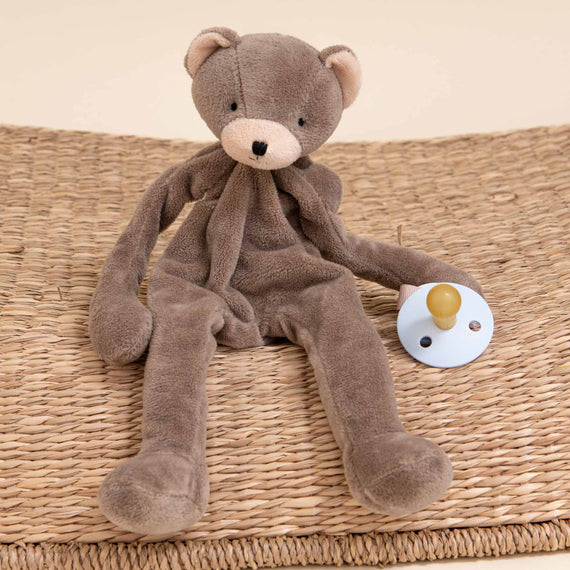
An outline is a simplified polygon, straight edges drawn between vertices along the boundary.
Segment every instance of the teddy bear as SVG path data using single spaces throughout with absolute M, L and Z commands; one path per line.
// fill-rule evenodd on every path
M 348 487 L 355 500 L 372 512 L 399 517 L 425 508 L 444 493 L 452 481 L 452 467 L 445 453 L 433 442 L 406 432 L 398 416 L 393 379 L 382 340 L 363 310 L 354 275 L 398 291 L 401 285 L 445 281 L 463 284 L 481 293 L 480 284 L 466 272 L 418 251 L 357 236 L 347 231 L 337 212 L 343 188 L 338 174 L 309 158 L 334 132 L 343 111 L 355 100 L 361 84 L 360 64 L 352 50 L 339 44 L 319 51 L 295 37 L 270 32 L 240 36 L 230 29 L 218 27 L 202 31 L 191 43 L 184 60 L 197 110 L 218 141 L 164 172 L 145 191 L 132 218 L 106 260 L 91 302 L 89 331 L 95 351 L 108 363 L 123 364 L 137 360 L 148 348 L 143 385 L 142 443 L 139 452 L 106 476 L 98 493 L 100 507 L 108 519 L 124 529 L 141 534 L 165 534 L 188 528 L 204 515 L 210 494 L 205 456 L 207 403 L 205 380 L 207 368 L 218 343 L 236 348 L 256 347 L 283 336 L 306 350 L 333 435 L 340 448 Z M 196 203 L 150 272 L 146 307 L 137 297 L 158 234 L 170 225 L 189 201 Z

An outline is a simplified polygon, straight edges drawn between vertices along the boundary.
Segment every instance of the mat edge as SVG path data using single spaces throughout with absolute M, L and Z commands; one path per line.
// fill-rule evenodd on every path
M 344 141 L 340 140 L 328 141 L 313 154 L 317 155 L 323 148 L 347 145 L 357 146 L 364 144 L 370 145 L 441 144 L 446 144 L 474 139 L 482 141 L 499 138 L 507 138 L 523 133 L 530 133 L 534 134 L 543 133 L 554 134 L 567 131 L 570 126 L 570 123 L 539 125 L 529 127 L 470 132 L 444 135 L 437 135 L 432 137 L 372 139 L 368 139 Z M 0 128 L 9 131 L 23 133 L 29 131 L 35 131 L 39 133 L 63 136 L 93 136 L 103 139 L 114 139 L 132 141 L 137 140 L 144 143 L 177 144 L 175 145 L 194 144 L 205 146 L 219 141 L 214 138 L 202 140 L 182 138 L 173 138 L 125 133 L 115 133 L 111 132 L 61 128 L 38 125 L 23 125 L 0 122 Z
M 0 569 L 20 570 L 36 568 L 120 568 L 125 570 L 157 567 L 174 569 L 204 568 L 225 570 L 317 564 L 322 565 L 368 565 L 381 567 L 387 564 L 466 558 L 494 557 L 535 552 L 550 552 L 570 549 L 570 518 L 536 523 L 516 524 L 491 527 L 457 528 L 400 532 L 333 535 L 316 534 L 298 537 L 291 536 L 149 543 L 20 543 L 0 545 Z

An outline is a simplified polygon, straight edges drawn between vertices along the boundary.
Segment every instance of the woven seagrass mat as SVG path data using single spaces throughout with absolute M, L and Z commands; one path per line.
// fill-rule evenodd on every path
M 106 520 L 96 506 L 96 492 L 105 474 L 139 449 L 143 361 L 121 367 L 107 366 L 94 355 L 87 334 L 88 305 L 103 262 L 132 213 L 144 187 L 163 169 L 200 149 L 197 143 L 19 127 L 0 127 L 1 244 L 0 249 L 0 472 L 0 568 L 237 568 L 313 563 L 381 563 L 562 549 L 570 546 L 570 126 L 412 142 L 331 144 L 315 155 L 341 175 L 346 189 L 341 213 L 351 232 L 420 249 L 472 272 L 482 283 L 497 323 L 491 347 L 476 361 L 459 369 L 431 369 L 409 358 L 396 337 L 396 294 L 368 281 L 358 283 L 365 309 L 384 340 L 393 368 L 401 416 L 409 432 L 431 438 L 445 449 L 453 463 L 456 478 L 450 491 L 428 510 L 403 518 L 378 516 L 357 505 L 348 493 L 339 452 L 328 426 L 304 350 L 286 343 L 239 351 L 220 346 L 208 372 L 208 464 L 212 495 L 206 517 L 185 532 L 158 540 L 126 533 Z M 156 260 L 185 214 L 160 238 L 151 262 Z

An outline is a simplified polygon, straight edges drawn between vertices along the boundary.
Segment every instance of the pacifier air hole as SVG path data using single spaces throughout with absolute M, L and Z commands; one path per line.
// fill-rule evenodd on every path
M 469 329 L 475 332 L 477 332 L 481 330 L 481 325 L 479 321 L 473 320 L 469 323 Z

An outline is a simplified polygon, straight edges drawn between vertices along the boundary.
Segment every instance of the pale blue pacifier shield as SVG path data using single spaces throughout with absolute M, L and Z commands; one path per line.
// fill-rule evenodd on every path
M 427 296 L 431 289 L 440 283 L 429 283 L 420 286 L 404 303 L 399 312 L 397 322 L 397 329 L 400 340 L 405 349 L 412 357 L 429 366 L 442 368 L 457 367 L 471 362 L 483 353 L 491 341 L 494 328 L 494 321 L 492 313 L 487 303 L 478 293 L 463 285 L 452 283 L 446 283 L 456 288 L 461 297 L 461 306 L 456 316 L 457 322 L 450 330 L 442 330 L 436 325 L 427 305 Z

